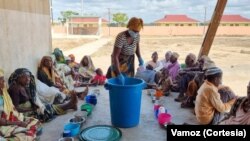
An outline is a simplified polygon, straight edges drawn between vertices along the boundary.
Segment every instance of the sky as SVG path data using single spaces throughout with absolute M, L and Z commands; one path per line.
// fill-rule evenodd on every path
M 86 15 L 92 15 L 99 16 L 108 20 L 110 16 L 112 23 L 112 14 L 120 12 L 125 13 L 130 17 L 139 17 L 143 19 L 145 23 L 151 23 L 162 18 L 166 15 L 171 14 L 185 14 L 192 18 L 196 19 L 202 22 L 206 19 L 206 21 L 210 19 L 216 4 L 217 0 L 57 0 L 52 0 L 53 19 L 56 20 L 61 16 L 60 13 L 62 11 L 71 10 L 79 13 L 79 14 L 83 13 Z M 228 0 L 226 8 L 223 14 L 239 14 L 247 18 L 250 18 L 250 0 Z M 82 7 L 82 1 L 84 2 Z M 108 12 L 110 8 L 110 14 Z

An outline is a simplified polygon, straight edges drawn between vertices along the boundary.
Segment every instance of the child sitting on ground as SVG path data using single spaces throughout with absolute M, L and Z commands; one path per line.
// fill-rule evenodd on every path
M 96 85 L 104 85 L 104 84 L 106 80 L 106 76 L 104 75 L 103 74 L 103 70 L 102 72 L 101 68 L 99 68 L 95 70 L 96 74 L 94 78 L 90 81 L 91 84 Z
M 163 69 L 160 79 L 158 85 L 159 83 L 160 88 L 159 89 L 163 91 L 164 95 L 167 96 L 170 94 L 171 87 L 174 86 L 175 86 L 171 78 L 167 69 Z

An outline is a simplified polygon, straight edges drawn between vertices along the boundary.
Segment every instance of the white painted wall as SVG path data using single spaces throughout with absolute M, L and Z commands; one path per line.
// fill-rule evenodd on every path
M 38 63 L 42 56 L 49 54 L 51 51 L 51 31 L 49 9 L 49 0 L 1 0 L 0 5 L 0 66 L 5 72 L 5 79 L 7 80 L 11 73 L 17 68 L 24 67 L 29 69 L 36 74 Z

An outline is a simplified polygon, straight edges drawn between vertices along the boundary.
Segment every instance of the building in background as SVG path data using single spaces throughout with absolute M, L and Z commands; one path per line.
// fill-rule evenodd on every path
M 159 26 L 198 26 L 199 22 L 199 21 L 189 17 L 186 15 L 165 15 L 165 17 L 154 22 L 154 25 Z
M 69 18 L 67 22 L 68 34 L 79 35 L 100 35 L 101 33 L 101 28 L 103 27 L 107 27 L 108 25 L 108 21 L 102 18 L 94 16 L 73 16 Z
M 250 28 L 250 19 L 243 17 L 240 15 L 223 15 L 220 23 L 220 26 L 249 26 Z

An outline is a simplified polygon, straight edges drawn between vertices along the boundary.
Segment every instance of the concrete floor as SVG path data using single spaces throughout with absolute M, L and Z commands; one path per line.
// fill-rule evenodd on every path
M 122 132 L 122 137 L 121 141 L 166 141 L 166 130 L 160 127 L 154 115 L 153 108 L 153 104 L 151 98 L 147 93 L 147 90 L 143 90 L 142 94 L 141 109 L 140 122 L 138 126 L 131 128 L 120 128 Z M 111 125 L 110 111 L 109 102 L 109 95 L 107 90 L 101 86 L 97 86 L 99 87 L 94 87 L 90 88 L 90 93 L 94 89 L 101 89 L 101 94 L 97 98 L 98 102 L 93 111 L 82 128 L 83 129 L 90 126 L 97 125 Z M 193 124 L 198 124 L 193 114 L 191 109 L 184 109 L 180 108 L 180 103 L 174 102 L 174 98 L 177 97 L 177 93 L 171 93 L 171 95 L 167 97 L 163 97 L 162 103 L 169 113 L 173 115 L 172 122 L 178 124 L 182 124 L 183 122 L 187 122 Z M 63 131 L 63 127 L 73 115 L 74 111 L 69 111 L 66 115 L 59 116 L 51 122 L 44 124 L 43 134 L 41 136 L 40 141 L 56 141 L 60 138 Z M 79 107 L 85 102 L 80 100 L 78 103 Z M 78 141 L 78 137 L 75 137 L 75 140 Z M 80 110 L 80 108 L 77 109 Z

